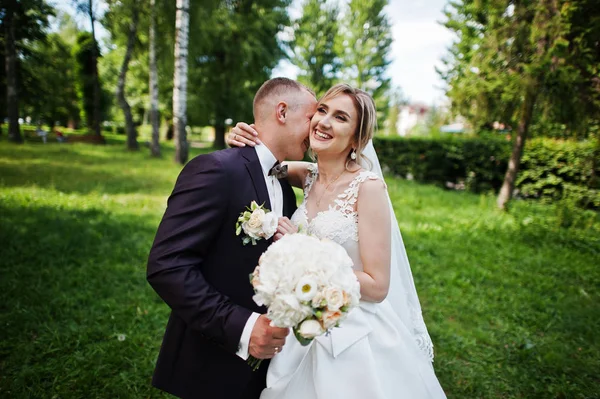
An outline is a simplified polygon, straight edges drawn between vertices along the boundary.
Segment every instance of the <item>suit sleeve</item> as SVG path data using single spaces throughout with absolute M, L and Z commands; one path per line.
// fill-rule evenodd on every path
M 223 224 L 226 216 L 228 197 L 226 172 L 214 156 L 208 155 L 199 157 L 189 162 L 181 172 L 168 202 L 167 208 L 159 227 L 149 255 L 146 278 L 155 291 L 186 324 L 210 340 L 219 344 L 232 353 L 236 353 L 245 323 L 253 312 L 234 303 L 226 296 L 217 291 L 203 276 L 202 267 L 212 242 Z

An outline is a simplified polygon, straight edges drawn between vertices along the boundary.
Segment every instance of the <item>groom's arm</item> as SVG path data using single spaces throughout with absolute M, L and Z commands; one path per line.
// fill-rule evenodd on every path
M 199 157 L 189 162 L 180 173 L 174 189 L 168 201 L 167 209 L 159 226 L 149 257 L 147 268 L 147 279 L 156 292 L 170 307 L 174 313 L 182 319 L 192 328 L 231 352 L 236 354 L 242 332 L 252 312 L 247 309 L 232 302 L 229 298 L 218 291 L 207 281 L 202 273 L 202 267 L 212 243 L 225 220 L 228 200 L 227 172 L 213 154 Z

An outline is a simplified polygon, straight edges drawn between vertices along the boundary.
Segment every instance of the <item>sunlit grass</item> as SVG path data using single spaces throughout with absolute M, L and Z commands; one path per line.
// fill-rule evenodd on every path
M 150 159 L 147 147 L 136 153 L 125 151 L 124 137 L 107 135 L 110 145 L 26 143 L 18 146 L 0 140 L 0 187 L 1 293 L 0 396 L 20 398 L 141 398 L 164 396 L 149 385 L 169 310 L 145 281 L 145 259 L 180 167 L 173 162 L 173 147 L 165 145 L 163 159 Z M 561 227 L 564 216 L 560 207 L 526 203 L 514 203 L 509 214 L 497 212 L 492 196 L 447 191 L 402 180 L 388 179 L 388 185 L 410 258 L 423 309 L 436 349 L 435 369 L 449 398 L 598 398 L 600 359 L 600 292 L 600 224 L 596 213 L 577 215 L 577 222 L 569 230 Z

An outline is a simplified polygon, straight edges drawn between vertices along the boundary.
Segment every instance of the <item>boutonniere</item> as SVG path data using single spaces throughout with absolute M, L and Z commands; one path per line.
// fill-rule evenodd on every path
M 258 240 L 271 238 L 276 232 L 278 224 L 278 219 L 274 212 L 272 212 L 264 207 L 264 204 L 259 206 L 255 201 L 252 201 L 246 211 L 242 212 L 238 218 L 236 225 L 236 235 L 240 235 L 242 231 L 245 233 L 242 239 L 243 244 L 246 245 L 251 242 L 255 246 Z

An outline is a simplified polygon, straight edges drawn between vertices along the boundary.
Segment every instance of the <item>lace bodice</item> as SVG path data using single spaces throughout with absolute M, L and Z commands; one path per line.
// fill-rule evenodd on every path
M 338 243 L 344 247 L 353 261 L 355 270 L 362 270 L 358 244 L 358 215 L 355 209 L 361 184 L 366 180 L 381 180 L 376 174 L 369 171 L 360 172 L 350 183 L 348 187 L 329 205 L 329 209 L 317 213 L 312 220 L 309 220 L 306 205 L 312 186 L 318 175 L 317 165 L 309 165 L 309 172 L 304 183 L 304 200 L 292 217 L 292 222 L 298 226 L 301 232 L 332 240 Z

